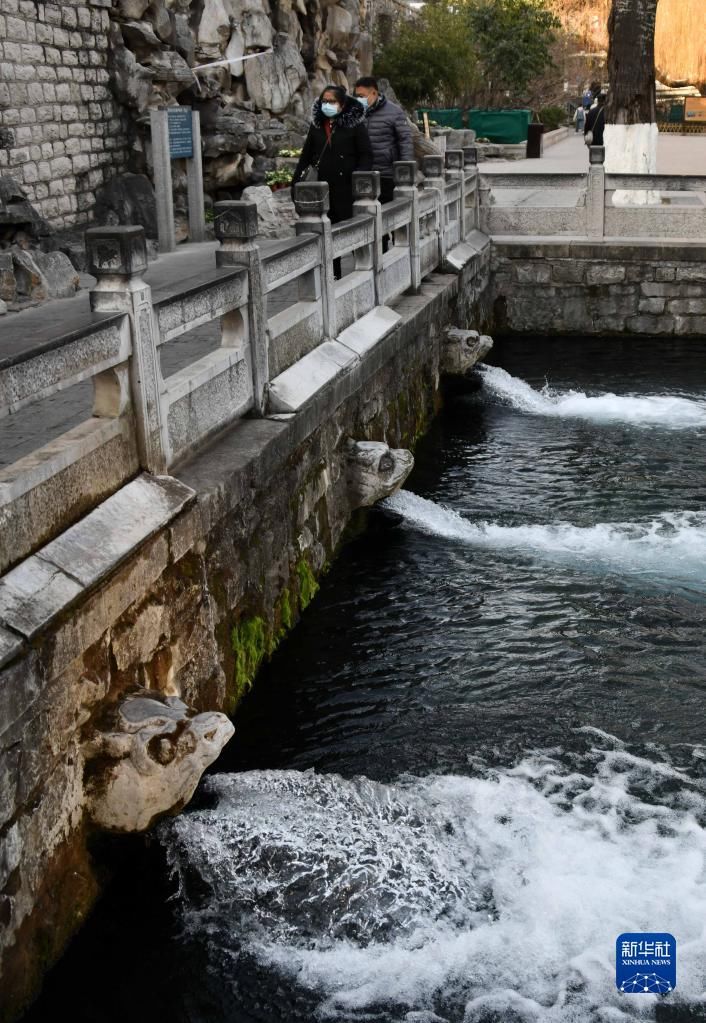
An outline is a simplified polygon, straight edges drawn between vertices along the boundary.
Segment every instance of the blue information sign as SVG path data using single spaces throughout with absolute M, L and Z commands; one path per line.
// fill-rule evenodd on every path
M 620 934 L 616 942 L 616 984 L 620 992 L 627 994 L 639 994 L 644 993 L 666 995 L 676 988 L 676 940 L 671 933 L 627 933 Z
M 180 158 L 193 158 L 192 112 L 191 108 L 185 107 L 173 107 L 168 109 L 168 120 L 170 155 L 171 159 Z

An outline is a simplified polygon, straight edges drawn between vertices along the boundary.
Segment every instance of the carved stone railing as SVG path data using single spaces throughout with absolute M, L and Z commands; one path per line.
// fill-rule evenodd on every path
M 61 532 L 142 471 L 166 475 L 212 437 L 248 413 L 289 410 L 293 399 L 282 376 L 300 369 L 314 384 L 318 376 L 311 358 L 317 351 L 339 361 L 355 356 L 355 329 L 366 345 L 400 318 L 387 307 L 406 291 L 418 291 L 425 276 L 444 265 L 446 255 L 478 226 L 478 173 L 474 148 L 426 158 L 421 189 L 415 162 L 398 162 L 394 169 L 394 200 L 381 206 L 379 173 L 354 174 L 354 217 L 332 226 L 326 183 L 302 183 L 295 188 L 296 238 L 259 240 L 257 206 L 240 201 L 215 204 L 214 230 L 220 243 L 214 268 L 154 297 L 144 278 L 147 266 L 144 232 L 140 227 L 94 228 L 85 233 L 89 270 L 97 280 L 75 329 L 44 344 L 0 354 L 0 418 L 85 381 L 93 381 L 93 408 L 84 421 L 0 471 L 0 574 Z M 192 331 L 202 354 L 170 375 L 163 374 L 162 362 L 171 345 Z
M 491 236 L 548 236 L 565 235 L 588 238 L 651 238 L 664 239 L 687 238 L 697 240 L 706 238 L 706 176 L 605 175 L 603 147 L 590 147 L 588 173 L 487 173 L 480 177 L 480 228 Z M 514 194 L 503 203 L 507 190 L 528 192 L 520 204 Z M 631 192 L 641 193 L 639 202 L 632 201 Z M 676 197 L 664 193 L 679 193 Z
M 395 163 L 393 201 L 381 205 L 379 174 L 369 171 L 353 175 L 354 215 L 350 220 L 331 225 L 327 184 L 303 182 L 295 187 L 296 238 L 281 240 L 259 240 L 257 206 L 239 201 L 215 204 L 215 233 L 220 242 L 215 267 L 154 298 L 143 277 L 148 266 L 142 227 L 92 228 L 86 235 L 89 270 L 97 278 L 89 300 L 60 336 L 0 345 L 0 418 L 19 412 L 32 416 L 33 403 L 52 400 L 75 385 L 92 381 L 94 399 L 83 420 L 74 415 L 70 428 L 56 436 L 24 447 L 21 457 L 0 470 L 0 573 L 47 542 L 140 473 L 165 474 L 246 413 L 292 412 L 312 398 L 325 375 L 346 366 L 400 320 L 393 303 L 406 291 L 418 292 L 424 278 L 436 270 L 459 272 L 488 236 L 571 235 L 577 238 L 706 238 L 706 176 L 605 175 L 603 148 L 591 148 L 587 174 L 479 174 L 475 146 L 424 158 L 421 188 L 415 162 Z M 198 355 L 190 364 L 165 377 L 161 363 L 171 344 L 191 332 Z M 614 202 L 615 192 L 669 193 L 669 203 L 628 206 Z M 543 194 L 533 207 L 531 189 Z M 521 203 L 507 189 L 523 191 Z

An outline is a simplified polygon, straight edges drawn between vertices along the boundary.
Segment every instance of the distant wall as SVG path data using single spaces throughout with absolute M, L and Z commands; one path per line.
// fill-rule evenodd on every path
M 605 335 L 612 334 L 698 336 L 706 335 L 706 245 L 693 243 L 615 242 L 567 241 L 558 242 L 493 242 L 491 279 L 495 329 L 562 334 Z
M 108 39 L 110 0 L 62 0 L 61 4 L 29 0 L 0 0 L 0 174 L 11 174 L 25 190 L 29 200 L 52 227 L 61 228 L 88 223 L 95 201 L 95 193 L 104 181 L 127 168 L 127 120 L 109 88 Z

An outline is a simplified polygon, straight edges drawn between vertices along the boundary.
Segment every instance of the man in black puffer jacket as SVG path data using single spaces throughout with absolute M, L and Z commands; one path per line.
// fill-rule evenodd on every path
M 402 109 L 379 92 L 378 81 L 372 77 L 362 77 L 355 83 L 354 92 L 356 97 L 366 109 L 366 120 L 373 156 L 373 170 L 379 171 L 381 176 L 381 191 L 380 202 L 385 203 L 391 201 L 393 194 L 393 163 L 400 160 L 411 161 L 415 159 L 411 128 Z

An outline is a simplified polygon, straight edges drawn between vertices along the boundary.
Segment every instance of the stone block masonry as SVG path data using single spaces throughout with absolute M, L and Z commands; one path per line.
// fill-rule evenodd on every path
M 494 241 L 492 247 L 492 292 L 494 307 L 494 329 L 515 332 L 594 335 L 706 336 L 706 245 L 691 242 L 605 241 L 555 241 L 526 239 L 521 241 Z
M 10 174 L 17 180 L 40 215 L 54 228 L 66 228 L 89 223 L 97 189 L 107 180 L 126 169 L 128 154 L 126 114 L 109 89 L 108 53 L 109 5 L 105 0 L 63 0 L 55 3 L 30 0 L 0 0 L 0 174 Z

